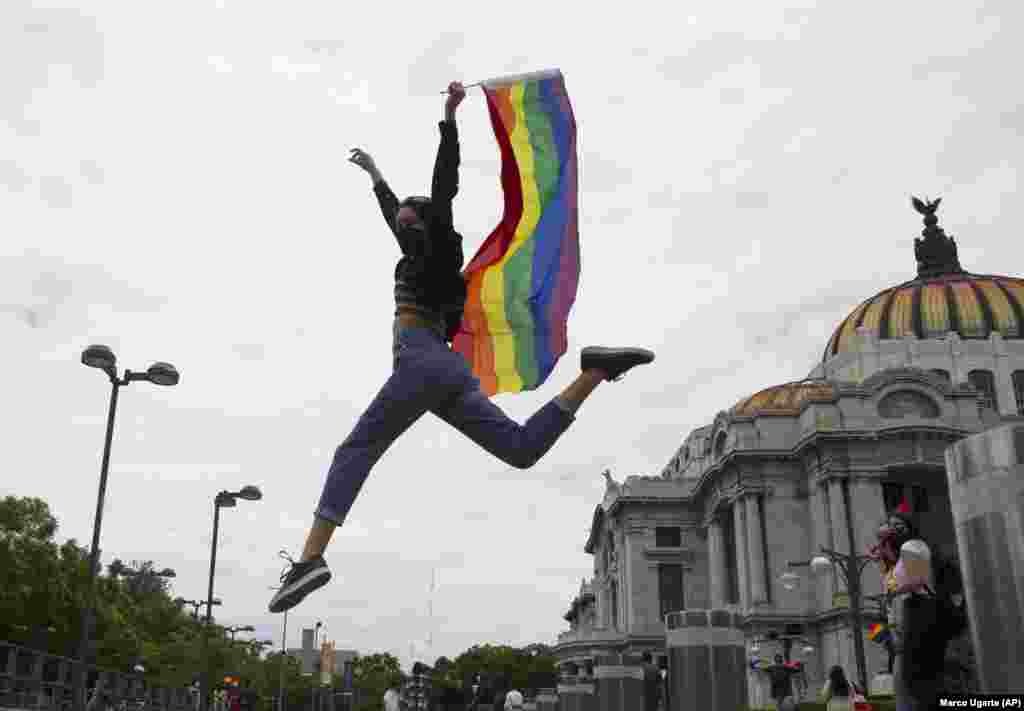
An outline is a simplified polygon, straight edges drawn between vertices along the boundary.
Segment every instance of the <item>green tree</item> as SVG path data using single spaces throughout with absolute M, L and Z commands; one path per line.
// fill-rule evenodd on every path
M 0 638 L 43 647 L 54 653 L 68 653 L 73 642 L 77 637 L 76 627 L 78 619 L 74 612 L 80 592 L 76 589 L 78 566 L 82 562 L 81 551 L 72 540 L 60 547 L 54 540 L 58 525 L 47 504 L 39 498 L 18 498 L 9 496 L 0 501 Z
M 400 688 L 402 675 L 399 659 L 388 653 L 376 653 L 357 657 L 353 665 L 353 681 L 358 701 L 356 711 L 377 711 L 381 706 L 381 701 L 388 688 Z
M 466 682 L 479 673 L 484 689 L 494 689 L 498 687 L 516 688 L 522 691 L 536 692 L 538 688 L 554 686 L 557 675 L 557 662 L 548 649 L 537 645 L 531 645 L 523 649 L 518 649 L 504 645 L 497 646 L 486 644 L 471 647 L 456 658 L 447 676 Z

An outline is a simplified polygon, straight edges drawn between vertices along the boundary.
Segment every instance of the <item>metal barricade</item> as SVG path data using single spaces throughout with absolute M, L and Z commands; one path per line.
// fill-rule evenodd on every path
M 74 681 L 82 666 L 75 660 L 6 642 L 0 641 L 0 707 L 36 711 L 70 711 L 73 707 Z M 193 703 L 187 689 L 162 687 L 149 684 L 142 675 L 121 673 L 89 665 L 84 668 L 88 711 L 192 711 Z

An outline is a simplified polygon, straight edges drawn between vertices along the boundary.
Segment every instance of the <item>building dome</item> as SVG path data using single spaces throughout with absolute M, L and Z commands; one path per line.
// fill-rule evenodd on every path
M 835 396 L 835 390 L 830 382 L 819 380 L 809 380 L 779 385 L 767 388 L 738 402 L 730 411 L 734 416 L 751 417 L 761 415 L 798 416 L 804 403 L 811 400 L 820 401 L 832 401 Z
M 826 347 L 823 360 L 857 349 L 857 328 L 866 328 L 879 339 L 898 339 L 908 335 L 921 339 L 938 339 L 953 331 L 965 339 L 985 339 L 995 332 L 1008 339 L 1024 339 L 1024 279 L 997 275 L 979 275 L 966 272 L 960 267 L 954 240 L 943 233 L 934 214 L 940 201 L 924 203 L 914 198 L 914 207 L 925 216 L 923 238 L 914 240 L 918 265 L 917 278 L 884 290 L 860 304 L 836 328 Z

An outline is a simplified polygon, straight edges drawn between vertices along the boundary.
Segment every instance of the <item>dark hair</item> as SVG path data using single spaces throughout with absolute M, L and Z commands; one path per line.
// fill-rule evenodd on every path
M 774 655 L 774 660 L 776 663 L 780 663 L 784 661 L 783 655 L 779 654 Z
M 911 515 L 896 511 L 891 511 L 887 517 L 887 521 L 894 518 L 900 520 L 907 528 L 907 540 L 920 538 L 920 533 Z
M 842 667 L 835 665 L 829 670 L 829 677 L 831 688 L 833 695 L 841 697 L 845 697 L 850 695 L 850 685 L 846 678 Z
M 644 662 L 651 663 L 653 660 L 653 654 L 649 651 L 644 651 L 642 654 L 642 658 Z
M 422 220 L 427 221 L 429 214 L 431 205 L 431 201 L 429 197 L 421 196 L 410 196 L 399 202 L 399 207 L 411 207 Z

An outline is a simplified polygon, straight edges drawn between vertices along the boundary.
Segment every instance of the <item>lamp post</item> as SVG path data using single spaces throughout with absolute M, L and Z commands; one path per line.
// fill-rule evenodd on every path
M 319 646 L 319 634 L 320 630 L 323 625 L 322 621 L 317 621 L 314 628 L 314 652 L 316 656 L 314 666 L 313 705 L 314 711 L 319 711 L 321 699 L 320 689 L 322 681 L 322 675 L 321 671 L 322 661 L 322 652 Z
M 285 665 L 288 659 L 287 648 L 287 630 L 288 610 L 286 609 L 283 616 L 283 623 L 281 649 L 281 661 L 279 677 L 279 706 L 278 711 L 285 711 L 285 692 L 284 688 L 285 670 Z M 290 555 L 283 549 L 278 553 L 279 557 L 291 563 Z M 269 590 L 279 590 L 280 587 L 270 586 Z
M 81 363 L 89 367 L 99 369 L 107 375 L 112 387 L 109 403 L 104 446 L 101 463 L 100 481 L 91 543 L 85 606 L 82 611 L 78 655 L 79 663 L 75 681 L 74 706 L 80 711 L 84 711 L 86 706 L 85 689 L 85 666 L 89 657 L 90 630 L 95 610 L 95 592 L 99 563 L 100 550 L 99 546 L 113 432 L 119 391 L 121 387 L 137 381 L 147 381 L 156 385 L 173 386 L 179 382 L 180 376 L 174 366 L 163 362 L 154 363 L 144 372 L 133 372 L 127 369 L 122 377 L 118 378 L 116 357 L 110 348 L 104 345 L 91 345 L 81 353 Z
M 234 642 L 235 640 L 235 636 L 237 632 L 254 632 L 255 628 L 250 625 L 243 626 L 233 626 L 224 628 L 224 632 L 231 635 L 231 641 Z
M 199 609 L 207 605 L 207 601 L 203 600 L 187 600 L 180 597 L 175 599 L 175 603 L 181 606 L 188 605 L 193 607 L 193 619 L 198 622 L 199 616 Z M 222 601 L 218 598 L 213 598 L 212 605 L 217 606 L 222 605 Z
M 789 562 L 788 567 L 793 568 L 810 567 L 814 573 L 823 573 L 833 569 L 838 569 L 847 591 L 849 599 L 848 609 L 855 654 L 859 683 L 864 692 L 868 692 L 866 663 L 863 632 L 863 600 L 861 582 L 861 576 L 865 567 L 875 559 L 870 556 L 853 553 L 848 554 L 821 547 L 820 554 L 809 561 Z M 779 578 L 786 590 L 794 590 L 800 581 L 800 577 L 793 572 L 786 572 Z
M 214 499 L 214 518 L 212 538 L 205 625 L 203 633 L 204 647 L 205 671 L 203 675 L 203 686 L 200 707 L 201 711 L 208 711 L 209 707 L 210 679 L 209 637 L 209 630 L 212 620 L 213 594 L 217 544 L 219 528 L 219 512 L 221 508 L 233 507 L 237 505 L 237 500 L 257 501 L 262 499 L 262 494 L 258 487 L 249 485 L 236 492 L 222 491 L 218 493 Z

